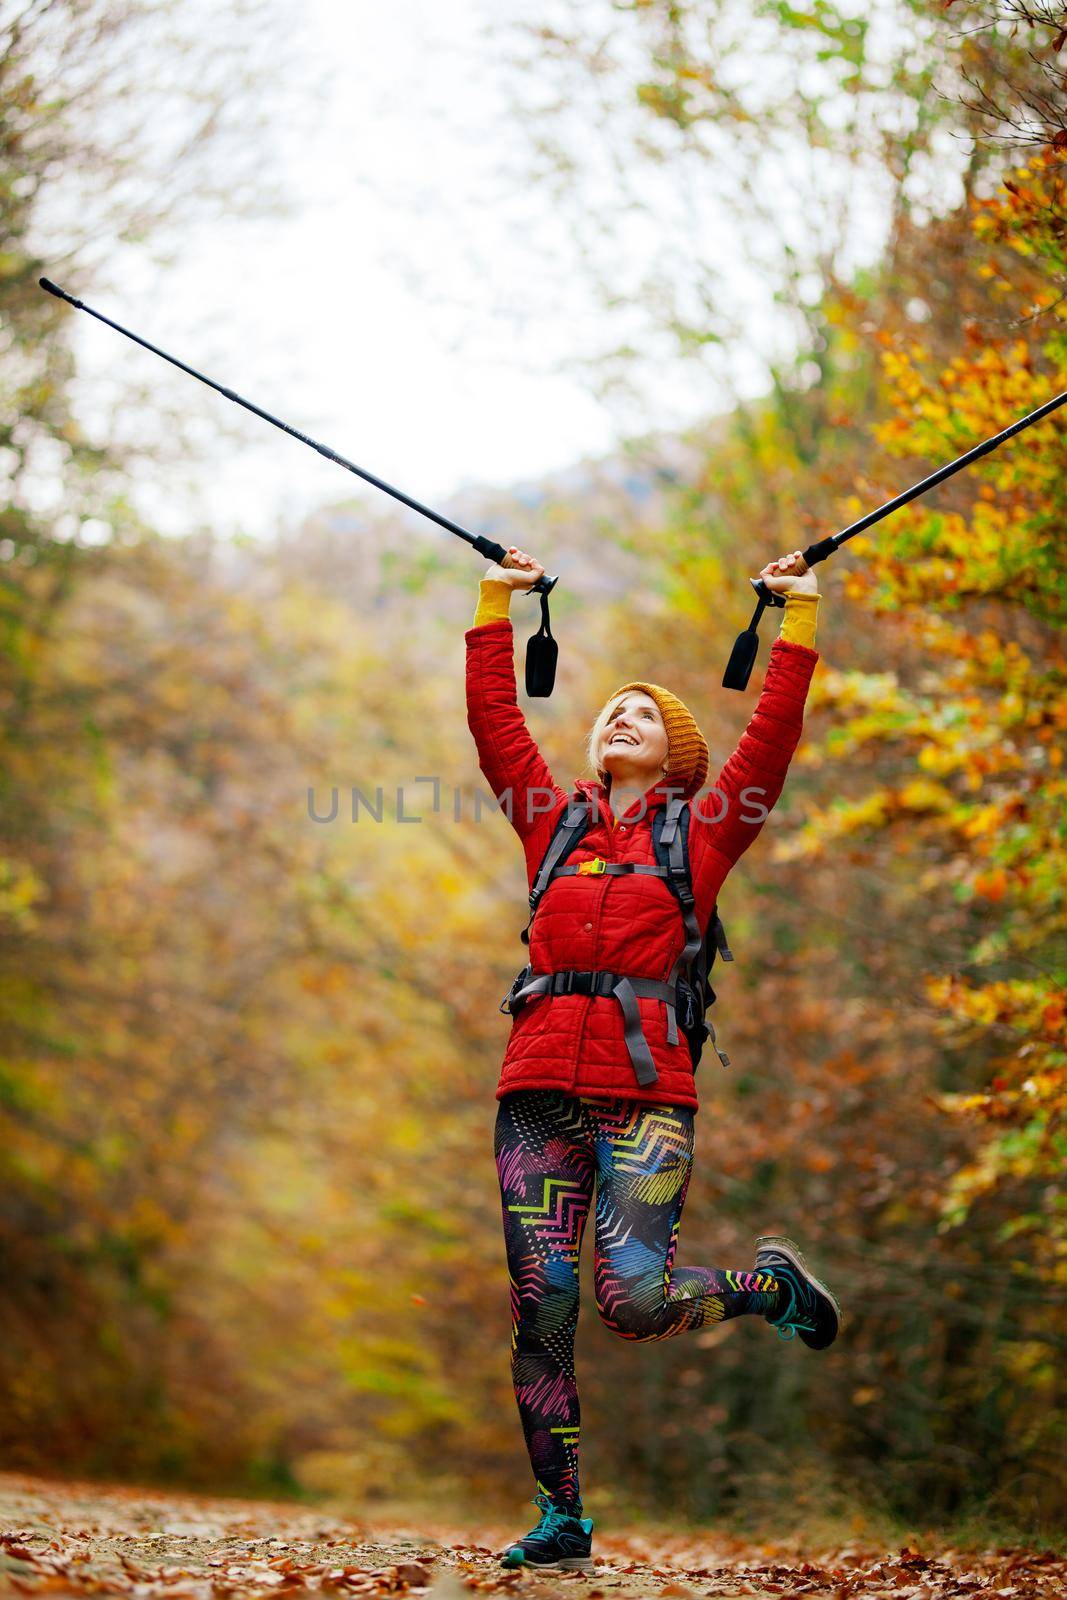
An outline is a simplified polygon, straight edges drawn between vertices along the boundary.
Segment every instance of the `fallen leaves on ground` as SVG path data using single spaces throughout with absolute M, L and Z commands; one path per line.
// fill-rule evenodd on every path
M 829 1600 L 935 1600 L 979 1596 L 984 1600 L 1059 1600 L 1067 1591 L 1067 1561 L 1054 1554 L 1007 1547 L 965 1553 L 951 1548 L 881 1551 L 857 1544 L 805 1554 L 717 1533 L 665 1536 L 595 1533 L 596 1575 L 504 1571 L 497 1555 L 517 1529 L 448 1526 L 438 1518 L 420 1529 L 379 1525 L 289 1503 L 235 1500 L 0 1473 L 0 1595 L 118 1595 L 186 1600 L 258 1595 L 429 1596 L 433 1600 L 462 1600 L 471 1592 L 507 1593 L 533 1586 L 544 1600 L 575 1589 L 587 1600 L 644 1595 L 658 1600 L 813 1595 Z

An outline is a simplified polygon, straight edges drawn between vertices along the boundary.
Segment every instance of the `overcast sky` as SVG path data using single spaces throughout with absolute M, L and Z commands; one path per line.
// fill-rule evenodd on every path
M 551 371 L 557 359 L 590 345 L 596 303 L 580 274 L 558 271 L 567 254 L 566 226 L 545 190 L 514 187 L 521 142 L 508 118 L 499 41 L 485 38 L 485 19 L 507 14 L 507 4 L 477 0 L 305 0 L 293 44 L 294 73 L 329 77 L 321 101 L 279 146 L 296 214 L 283 219 L 198 230 L 173 265 L 158 271 L 133 255 L 117 269 L 121 301 L 83 296 L 101 310 L 418 498 L 436 503 L 465 482 L 508 484 L 610 449 L 619 424 L 580 377 Z M 142 488 L 143 504 L 163 531 L 181 532 L 202 514 L 220 531 L 266 532 L 321 503 L 367 489 L 308 449 L 249 417 L 243 443 L 208 469 L 192 461 L 188 484 L 177 477 Z M 129 370 L 180 395 L 208 436 L 220 418 L 240 419 L 237 408 L 85 317 L 76 319 L 78 362 L 88 374 Z M 649 422 L 671 427 L 708 410 L 707 395 L 679 393 L 677 384 L 650 396 Z M 870 209 L 866 254 L 876 251 L 880 226 L 877 204 Z M 736 263 L 738 299 L 754 288 L 741 260 Z

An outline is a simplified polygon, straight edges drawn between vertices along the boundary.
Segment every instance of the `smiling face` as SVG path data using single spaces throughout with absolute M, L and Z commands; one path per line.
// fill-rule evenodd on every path
M 668 755 L 668 740 L 662 717 L 656 702 L 644 692 L 631 691 L 621 697 L 607 712 L 596 741 L 596 759 L 598 767 L 610 774 L 613 788 L 617 783 L 635 787 L 642 792 L 663 777 Z

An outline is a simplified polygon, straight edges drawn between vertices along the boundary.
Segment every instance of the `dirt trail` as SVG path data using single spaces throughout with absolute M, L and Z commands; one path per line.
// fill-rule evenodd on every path
M 1067 1561 L 1023 1550 L 924 1553 L 906 1548 L 894 1554 L 851 1547 L 799 1557 L 795 1548 L 775 1550 L 715 1533 L 657 1536 L 593 1535 L 597 1575 L 502 1572 L 496 1555 L 516 1529 L 482 1525 L 450 1526 L 438 1519 L 419 1528 L 369 1523 L 287 1503 L 227 1499 L 0 1473 L 0 1595 L 126 1595 L 173 1600 L 213 1600 L 217 1597 L 330 1595 L 427 1596 L 431 1600 L 465 1600 L 473 1592 L 527 1592 L 541 1600 L 564 1594 L 587 1600 L 628 1596 L 685 1600 L 714 1597 L 817 1595 L 833 1600 L 889 1596 L 896 1600 L 933 1600 L 976 1595 L 1020 1600 L 1061 1600 L 1067 1592 Z

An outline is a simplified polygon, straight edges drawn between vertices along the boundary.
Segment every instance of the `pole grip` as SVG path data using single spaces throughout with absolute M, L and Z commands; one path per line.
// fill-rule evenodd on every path
M 547 596 L 557 584 L 559 575 L 552 575 L 544 574 L 524 592 L 531 594 L 539 593 Z M 509 562 L 507 550 L 503 547 L 486 540 L 479 536 L 480 541 L 490 546 L 494 553 L 492 557 L 500 566 L 507 568 L 513 568 L 513 564 Z M 477 541 L 475 547 L 478 547 Z
M 784 608 L 786 601 L 786 596 L 770 589 L 762 578 L 749 578 L 750 582 L 763 607 L 770 606 Z M 801 553 L 802 566 L 796 576 L 806 572 L 812 563 L 813 552 L 821 552 L 814 555 L 815 560 L 825 559 L 836 547 L 831 539 L 822 541 Z M 826 550 L 821 549 L 821 545 L 830 545 Z

